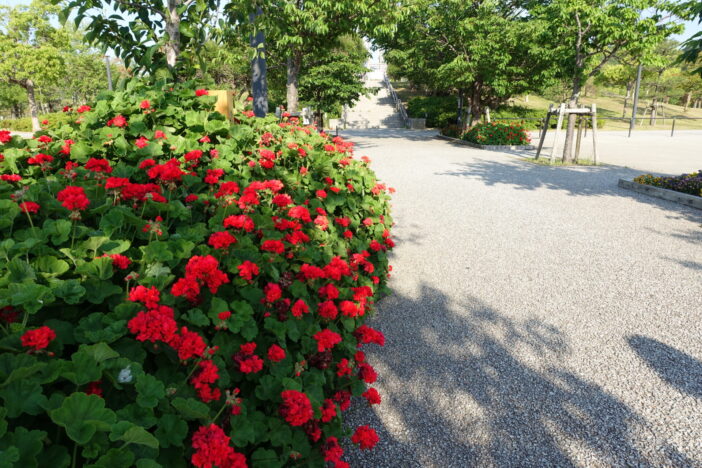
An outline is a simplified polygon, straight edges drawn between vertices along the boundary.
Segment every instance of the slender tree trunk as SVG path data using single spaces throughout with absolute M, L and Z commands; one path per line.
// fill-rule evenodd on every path
M 570 162 L 573 160 L 572 153 L 574 140 L 573 138 L 576 120 L 576 114 L 568 114 L 567 128 L 564 143 L 563 158 L 563 162 Z M 568 108 L 576 108 L 579 100 L 581 88 L 581 83 L 580 74 L 576 72 L 573 81 L 572 93 L 568 103 Z
M 630 98 L 631 92 L 631 91 L 633 84 L 632 82 L 628 82 L 626 86 L 626 93 L 624 101 L 623 109 L 622 114 L 622 118 L 625 118 L 626 114 L 626 110 L 629 98 Z
M 251 65 L 252 69 L 252 87 L 254 114 L 258 117 L 264 117 L 268 111 L 267 65 L 265 55 L 265 37 L 263 29 L 258 28 L 255 34 L 251 36 L 251 45 L 255 52 Z M 253 25 L 257 17 L 263 14 L 262 8 L 258 7 L 255 14 L 250 14 L 249 19 Z
M 175 68 L 180 52 L 180 33 L 179 29 L 180 23 L 180 16 L 178 12 L 178 8 L 181 4 L 181 0 L 168 0 L 168 9 L 165 27 L 166 32 L 168 36 L 168 40 L 165 45 L 166 56 L 167 64 L 171 69 Z
M 32 124 L 33 132 L 38 132 L 41 128 L 38 116 L 38 109 L 36 100 L 35 95 L 35 89 L 33 81 L 29 78 L 25 83 L 25 88 L 27 93 Z
M 481 98 L 481 82 L 475 82 L 472 89 L 471 98 L 471 126 L 480 122 L 484 110 L 483 105 Z
M 685 95 L 684 102 L 684 111 L 686 112 L 689 106 L 691 100 L 692 94 L 691 92 L 687 92 Z
M 298 51 L 294 51 L 292 55 L 287 60 L 287 74 L 286 95 L 287 111 L 291 113 L 298 113 L 298 80 L 302 56 Z

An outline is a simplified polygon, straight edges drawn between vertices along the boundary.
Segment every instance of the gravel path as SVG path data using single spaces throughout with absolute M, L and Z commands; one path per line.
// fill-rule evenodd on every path
M 621 167 L 539 167 L 504 154 L 477 150 L 434 139 L 426 132 L 378 130 L 344 132 L 358 145 L 357 155 L 369 155 L 380 178 L 398 190 L 394 197 L 397 246 L 393 256 L 393 295 L 383 300 L 371 324 L 386 333 L 386 347 L 368 347 L 369 361 L 378 369 L 382 404 L 371 409 L 358 402 L 350 415 L 351 424 L 372 424 L 382 438 L 375 451 L 362 452 L 352 448 L 347 451 L 352 466 L 395 467 L 702 466 L 702 212 L 617 188 L 617 178 L 638 173 Z

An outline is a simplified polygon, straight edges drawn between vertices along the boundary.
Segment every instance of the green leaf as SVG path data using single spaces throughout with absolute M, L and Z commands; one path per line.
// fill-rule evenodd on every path
M 131 451 L 122 449 L 111 448 L 94 463 L 90 465 L 86 465 L 86 468 L 128 468 L 133 466 L 135 456 Z
M 284 464 L 280 462 L 279 458 L 275 451 L 269 449 L 259 448 L 251 455 L 251 464 L 252 468 L 277 468 L 283 466 Z
M 8 424 L 5 417 L 6 417 L 7 413 L 7 409 L 3 407 L 0 407 L 0 439 L 2 439 L 6 432 Z
M 89 278 L 83 283 L 87 291 L 86 299 L 93 304 L 102 304 L 105 300 L 107 298 L 113 295 L 122 293 L 123 289 L 110 281 L 101 281 L 95 278 Z
M 197 326 L 205 327 L 210 325 L 210 320 L 201 310 L 197 309 L 190 309 L 186 314 L 181 316 L 182 319 Z
M 88 157 L 92 150 L 85 142 L 79 141 L 71 146 L 70 157 L 71 159 L 81 163 L 84 163 L 88 161 L 89 157 Z
M 71 233 L 72 225 L 70 221 L 64 219 L 54 220 L 47 219 L 44 223 L 42 229 L 45 235 L 49 235 L 52 243 L 57 246 L 65 242 L 69 239 Z
M 31 380 L 23 379 L 25 380 L 17 380 L 0 389 L 0 397 L 4 402 L 4 406 L 7 410 L 7 416 L 10 418 L 15 418 L 24 413 L 35 415 L 42 413 L 44 406 L 48 401 L 44 394 L 41 385 Z
M 60 275 L 64 273 L 69 270 L 69 264 L 63 260 L 59 260 L 56 256 L 42 256 L 34 263 L 37 269 L 43 276 L 48 277 L 55 277 Z
M 0 200 L 0 212 L 2 215 L 0 218 L 0 229 L 9 228 L 13 223 L 15 218 L 20 214 L 20 210 L 17 204 L 10 200 Z
M 110 435 L 110 440 L 115 441 L 122 441 L 126 444 L 130 444 L 143 445 L 151 448 L 158 449 L 159 443 L 155 436 L 143 428 L 126 421 L 122 421 L 115 426 L 116 427 L 124 423 L 130 426 L 124 430 L 113 431 Z
M 37 457 L 42 450 L 43 446 L 43 440 L 47 434 L 46 432 L 37 430 L 29 430 L 20 426 L 13 433 L 9 433 L 0 443 L 0 447 L 3 451 L 13 446 L 17 448 L 19 456 L 15 466 L 33 468 L 38 466 Z
M 191 398 L 186 399 L 179 397 L 173 400 L 171 404 L 181 415 L 184 419 L 191 420 L 199 419 L 204 420 L 209 418 L 209 407 L 203 403 Z
M 85 345 L 82 345 L 77 352 L 73 353 L 71 357 L 72 366 L 72 370 L 64 372 L 64 377 L 68 379 L 77 385 L 84 385 L 101 379 L 102 371 L 98 363 L 91 354 L 87 350 Z
M 142 374 L 137 377 L 136 385 L 135 387 L 138 393 L 136 401 L 138 405 L 147 408 L 152 408 L 158 405 L 160 399 L 165 398 L 165 387 L 163 383 L 155 377 L 149 374 Z
M 81 345 L 81 349 L 91 356 L 97 363 L 101 363 L 106 360 L 115 358 L 119 357 L 119 353 L 118 353 L 105 343 L 101 342 L 93 345 Z
M 36 279 L 35 271 L 25 260 L 19 257 L 17 257 L 6 263 L 9 274 L 9 281 L 18 283 L 28 281 L 32 281 Z
M 302 298 L 307 296 L 307 286 L 299 280 L 295 280 L 292 285 L 290 289 L 294 297 L 298 298 Z
M 182 442 L 186 437 L 188 433 L 188 427 L 187 423 L 177 416 L 173 414 L 165 414 L 160 418 L 155 434 L 159 441 L 161 447 L 168 448 L 169 446 L 178 447 L 182 446 Z
M 86 289 L 81 285 L 79 280 L 75 279 L 69 279 L 71 280 L 60 281 L 57 285 L 53 286 L 52 290 L 55 296 L 63 300 L 68 304 L 78 304 L 86 293 Z
M 75 442 L 82 445 L 87 443 L 94 436 L 97 431 L 108 432 L 116 420 L 116 416 L 112 410 L 105 408 L 105 401 L 100 397 L 96 395 L 87 395 L 84 393 L 78 392 L 72 394 L 64 400 L 60 408 L 52 411 L 49 414 L 52 420 L 57 424 L 65 428 L 68 435 Z
M 10 299 L 10 304 L 14 306 L 20 306 L 31 314 L 35 313 L 43 307 L 53 302 L 55 298 L 50 288 L 36 283 L 23 283 L 21 284 L 13 283 L 9 285 L 7 293 Z

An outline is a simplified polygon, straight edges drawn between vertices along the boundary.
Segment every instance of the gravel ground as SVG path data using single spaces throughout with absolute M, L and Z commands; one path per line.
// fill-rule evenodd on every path
M 617 179 L 639 173 L 619 167 L 547 167 L 534 165 L 505 154 L 477 150 L 433 139 L 429 132 L 378 130 L 343 132 L 358 144 L 357 155 L 369 155 L 380 178 L 398 190 L 394 197 L 396 248 L 393 255 L 392 295 L 382 301 L 371 324 L 386 333 L 386 347 L 367 346 L 369 361 L 378 369 L 382 404 L 371 409 L 358 402 L 348 415 L 352 425 L 371 424 L 382 438 L 374 451 L 362 452 L 350 447 L 346 457 L 353 467 L 395 467 L 702 466 L 702 212 L 617 188 Z

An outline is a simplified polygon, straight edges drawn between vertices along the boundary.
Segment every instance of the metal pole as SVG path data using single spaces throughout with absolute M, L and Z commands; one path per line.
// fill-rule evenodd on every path
M 258 117 L 265 117 L 268 110 L 267 67 L 265 53 L 265 35 L 263 29 L 258 27 L 250 40 L 251 46 L 255 52 L 251 65 L 252 69 L 252 87 L 254 114 Z M 256 8 L 256 12 L 249 15 L 250 24 L 254 24 L 257 17 L 263 14 L 261 6 Z
M 638 99 L 641 79 L 642 68 L 642 64 L 639 64 L 637 71 L 636 85 L 635 86 L 633 103 L 632 114 L 628 135 L 629 138 L 635 126 L 636 115 L 638 103 Z
M 111 74 L 111 70 L 109 56 L 105 56 L 106 71 L 108 84 L 108 90 L 111 91 L 113 90 L 113 86 Z
M 676 119 L 674 116 L 672 120 L 671 137 L 673 137 L 675 128 Z

